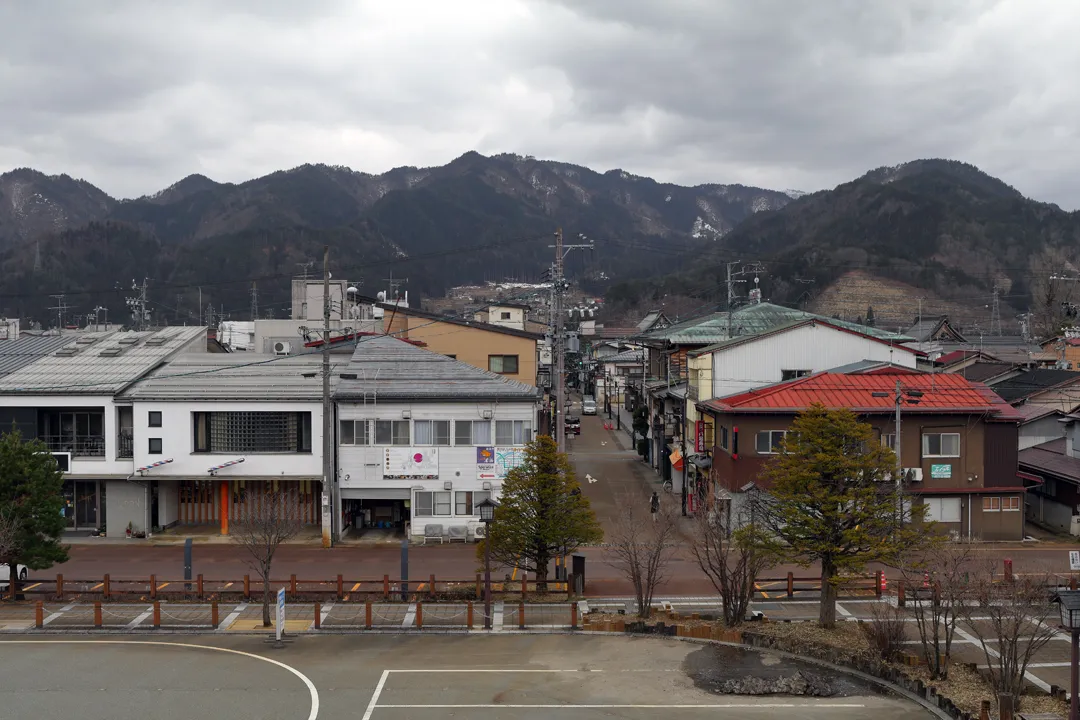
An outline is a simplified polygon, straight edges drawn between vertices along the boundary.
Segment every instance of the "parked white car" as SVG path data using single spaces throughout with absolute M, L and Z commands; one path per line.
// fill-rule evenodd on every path
M 5 590 L 8 588 L 10 573 L 9 565 L 5 563 L 0 563 L 0 591 Z M 21 580 L 26 580 L 28 576 L 28 568 L 24 565 L 19 564 L 17 567 L 18 578 Z
M 582 402 L 582 415 L 597 415 L 597 406 L 595 398 L 590 395 L 584 395 Z

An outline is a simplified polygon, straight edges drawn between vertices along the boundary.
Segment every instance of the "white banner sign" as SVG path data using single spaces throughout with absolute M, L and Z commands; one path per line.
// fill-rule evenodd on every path
M 525 451 L 524 447 L 495 447 L 495 470 L 497 478 L 501 479 L 505 478 L 509 470 L 517 467 L 523 463 L 525 456 Z
M 282 638 L 283 630 L 285 623 L 285 602 L 286 594 L 284 588 L 280 588 L 277 597 L 277 611 L 276 634 L 276 639 L 279 643 Z
M 438 448 L 432 447 L 386 447 L 383 471 L 383 478 L 410 479 L 414 478 L 429 479 L 437 479 L 439 475 Z

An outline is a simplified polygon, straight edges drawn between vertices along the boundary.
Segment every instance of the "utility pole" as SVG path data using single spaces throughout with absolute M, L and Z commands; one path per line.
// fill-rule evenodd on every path
M 902 432 L 901 417 L 901 408 L 904 403 L 916 405 L 920 403 L 924 393 L 918 390 L 905 390 L 900 380 L 895 382 L 895 390 L 892 395 L 895 406 L 894 429 L 894 452 L 896 460 L 894 481 L 896 486 L 897 498 L 897 509 L 898 529 L 903 523 L 903 483 L 904 479 L 901 436 Z M 889 397 L 891 393 L 885 392 L 873 392 L 872 397 Z
M 181 306 L 183 295 L 178 293 L 176 296 L 176 305 L 174 309 L 175 312 L 174 317 L 174 321 L 179 324 L 181 313 Z
M 553 311 L 555 318 L 555 329 L 553 339 L 553 350 L 556 354 L 556 371 L 553 380 L 553 387 L 556 397 L 555 427 L 557 452 L 565 452 L 565 353 L 564 349 L 562 304 L 563 294 L 563 233 L 561 227 L 556 230 L 555 263 L 553 282 L 554 286 Z
M 394 279 L 391 271 L 390 273 L 390 277 L 383 280 L 388 283 L 390 290 L 388 301 L 396 305 L 398 300 L 398 290 L 400 286 L 408 282 L 408 278 L 404 278 Z
M 62 333 L 66 323 L 66 314 L 68 307 L 65 302 L 65 294 L 58 294 L 56 295 L 50 295 L 50 297 L 56 300 L 56 305 L 47 309 L 56 311 L 57 319 L 57 328 Z
M 323 479 L 322 510 L 322 543 L 324 548 L 332 548 L 335 510 L 334 500 L 336 479 L 333 471 L 332 412 L 330 390 L 330 333 L 329 250 L 329 245 L 324 247 L 323 270 L 323 313 L 324 325 L 322 335 L 322 374 L 323 434 Z
M 736 285 L 747 281 L 738 278 L 741 276 L 753 273 L 757 274 L 763 271 L 764 267 L 759 263 L 752 263 L 739 269 L 739 270 L 733 273 L 733 268 L 738 265 L 741 261 L 726 262 L 727 320 L 727 329 L 726 338 L 731 339 L 734 328 L 732 324 L 733 320 L 732 315 L 737 297 L 736 289 Z
M 250 312 L 252 321 L 258 320 L 258 299 L 256 282 L 252 281 L 250 293 Z
M 999 287 L 996 283 L 993 288 L 992 299 L 991 317 L 990 322 L 990 334 L 1000 336 L 1001 334 L 1000 304 L 999 295 Z

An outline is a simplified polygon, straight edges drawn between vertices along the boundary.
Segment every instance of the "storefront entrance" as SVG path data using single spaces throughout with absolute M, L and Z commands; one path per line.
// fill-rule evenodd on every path
M 63 514 L 66 522 L 67 530 L 95 530 L 100 528 L 104 520 L 104 485 L 95 480 L 86 480 L 70 479 L 65 480 L 62 491 L 64 502 Z

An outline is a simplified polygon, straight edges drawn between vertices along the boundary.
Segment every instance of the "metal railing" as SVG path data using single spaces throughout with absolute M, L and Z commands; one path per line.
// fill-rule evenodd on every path
M 106 444 L 104 435 L 43 435 L 38 438 L 46 444 L 50 452 L 69 452 L 74 457 L 105 457 Z
M 117 458 L 133 458 L 134 442 L 133 431 L 128 429 L 118 431 L 117 438 Z

